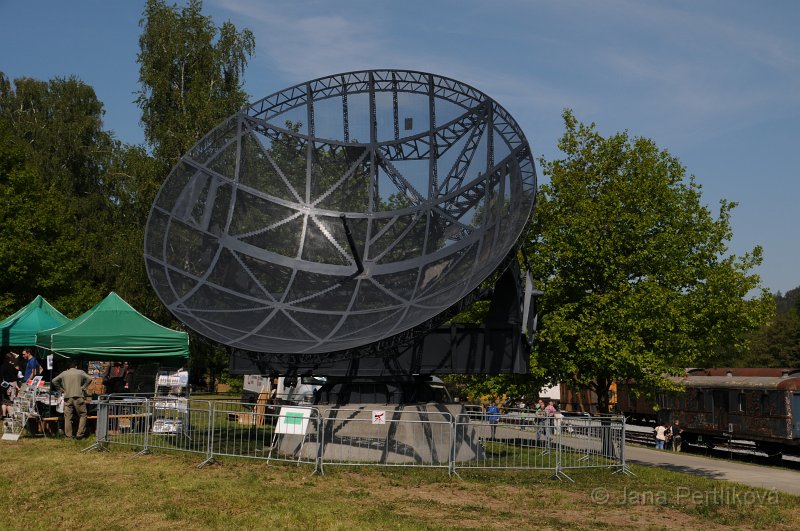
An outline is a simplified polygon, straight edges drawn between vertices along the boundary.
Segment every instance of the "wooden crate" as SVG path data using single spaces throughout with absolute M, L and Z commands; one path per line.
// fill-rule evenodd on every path
M 268 394 L 265 390 L 259 393 L 253 413 L 241 413 L 236 415 L 237 423 L 241 425 L 252 426 L 263 426 L 266 422 L 265 414 L 268 400 Z

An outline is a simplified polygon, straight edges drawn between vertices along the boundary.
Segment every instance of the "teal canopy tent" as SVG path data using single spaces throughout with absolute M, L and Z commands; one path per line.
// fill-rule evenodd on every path
M 0 347 L 33 346 L 36 342 L 37 333 L 46 330 L 58 327 L 71 321 L 51 305 L 41 296 L 37 296 L 33 301 L 10 316 L 0 322 Z
M 108 296 L 88 311 L 63 326 L 37 333 L 36 346 L 49 350 L 65 357 L 87 360 L 159 360 L 163 363 L 172 359 L 175 363 L 189 356 L 188 334 L 161 326 L 142 315 L 112 291 Z

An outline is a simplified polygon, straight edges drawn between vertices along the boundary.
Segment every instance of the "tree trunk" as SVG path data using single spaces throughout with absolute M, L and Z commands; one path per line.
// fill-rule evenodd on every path
M 609 398 L 610 378 L 604 377 L 598 377 L 596 383 L 596 392 L 598 404 L 598 413 L 609 413 Z

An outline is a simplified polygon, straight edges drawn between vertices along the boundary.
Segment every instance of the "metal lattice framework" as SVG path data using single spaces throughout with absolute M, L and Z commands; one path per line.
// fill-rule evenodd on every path
M 256 352 L 313 353 L 340 351 L 379 341 L 430 320 L 474 290 L 503 260 L 522 232 L 535 203 L 536 177 L 530 146 L 512 117 L 488 96 L 458 81 L 426 73 L 391 70 L 369 70 L 326 77 L 300 84 L 264 98 L 226 120 L 201 140 L 182 159 L 166 179 L 151 209 L 145 236 L 145 264 L 154 289 L 173 314 L 197 332 L 232 347 Z

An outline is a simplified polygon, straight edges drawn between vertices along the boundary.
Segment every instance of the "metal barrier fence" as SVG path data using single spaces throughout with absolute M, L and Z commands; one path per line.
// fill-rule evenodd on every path
M 216 456 L 224 456 L 297 462 L 316 463 L 320 415 L 318 409 L 311 407 L 296 407 L 275 409 L 265 406 L 225 401 L 213 402 L 208 459 L 212 459 Z
M 120 445 L 142 448 L 140 454 L 156 449 L 196 453 L 205 456 L 202 466 L 220 456 L 314 464 L 315 472 L 324 473 L 324 466 L 397 466 L 446 468 L 450 474 L 472 469 L 512 469 L 552 471 L 555 477 L 570 479 L 565 470 L 583 468 L 606 468 L 629 474 L 624 455 L 625 419 L 621 416 L 548 416 L 529 410 L 507 410 L 500 414 L 488 414 L 460 407 L 410 406 L 393 409 L 389 406 L 329 407 L 253 405 L 239 402 L 123 396 L 102 396 L 98 404 L 96 444 L 89 449 Z
M 394 466 L 435 467 L 451 469 L 451 450 L 453 443 L 453 418 L 450 413 L 441 411 L 427 411 L 415 409 L 380 410 L 376 415 L 373 409 L 357 408 L 330 408 L 324 418 L 318 465 L 321 473 L 324 465 L 371 465 Z
M 529 415 L 522 416 L 500 415 L 490 415 L 477 418 L 473 415 L 462 415 L 457 420 L 455 426 L 456 440 L 467 441 L 470 454 L 454 455 L 455 468 L 532 469 L 541 469 L 556 470 L 557 444 L 553 427 L 552 418 Z

